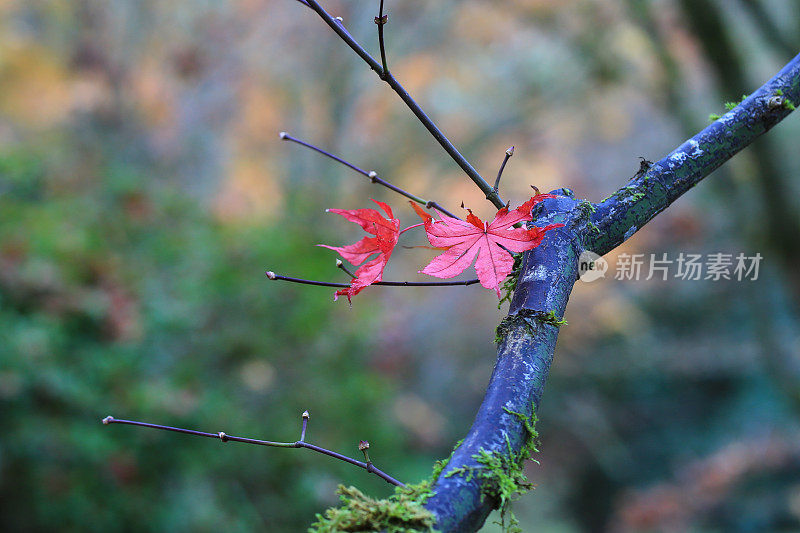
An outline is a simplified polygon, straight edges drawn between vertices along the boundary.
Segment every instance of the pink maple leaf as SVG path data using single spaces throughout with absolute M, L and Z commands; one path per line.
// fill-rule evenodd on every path
M 444 253 L 436 257 L 420 272 L 440 278 L 451 278 L 461 273 L 475 261 L 475 269 L 482 287 L 494 290 L 500 298 L 500 285 L 513 269 L 514 260 L 509 252 L 521 252 L 535 248 L 540 244 L 547 231 L 564 225 L 554 224 L 545 227 L 513 228 L 516 223 L 532 220 L 531 210 L 534 205 L 547 198 L 555 198 L 552 194 L 541 194 L 533 197 L 517 208 L 511 211 L 506 207 L 500 209 L 490 223 L 483 222 L 469 210 L 465 221 L 441 214 L 441 220 L 436 220 L 420 209 L 414 208 L 423 220 L 427 236 L 431 245 L 438 248 L 447 248 Z
M 358 224 L 368 233 L 375 237 L 365 237 L 354 244 L 342 247 L 337 247 L 325 245 L 317 245 L 337 251 L 342 257 L 355 266 L 361 265 L 355 272 L 356 277 L 352 279 L 350 287 L 335 291 L 334 301 L 341 295 L 347 296 L 348 301 L 366 287 L 382 279 L 383 271 L 398 241 L 399 235 L 399 220 L 394 218 L 391 208 L 387 204 L 373 199 L 376 204 L 381 207 L 388 217 L 387 219 L 377 210 L 369 208 L 352 210 L 331 209 L 327 211 L 341 215 L 347 219 Z M 367 259 L 375 253 L 379 255 L 364 264 Z

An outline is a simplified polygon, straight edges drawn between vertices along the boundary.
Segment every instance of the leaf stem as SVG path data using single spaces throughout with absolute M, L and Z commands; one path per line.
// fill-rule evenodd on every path
M 505 206 L 503 202 L 479 173 L 456 148 L 390 72 L 385 72 L 382 66 L 329 14 L 324 10 L 316 0 L 306 0 L 310 8 L 314 10 L 333 31 L 392 88 L 448 154 L 462 169 L 477 186 L 485 193 L 487 198 L 499 209 Z
M 400 287 L 425 287 L 448 286 L 467 286 L 479 283 L 478 279 L 465 280 L 434 282 L 391 281 L 383 281 L 372 283 L 372 285 Z M 267 271 L 266 276 L 271 280 L 285 281 L 295 283 L 327 287 L 342 288 L 350 287 L 350 284 L 328 282 L 309 280 L 279 275 L 271 271 Z
M 304 438 L 308 420 L 307 410 L 303 414 L 303 423 L 301 440 L 293 442 L 278 442 L 240 437 L 229 435 L 224 432 L 212 433 L 130 420 L 116 419 L 111 416 L 102 419 L 103 425 L 120 424 L 137 426 L 174 432 L 196 436 L 218 439 L 224 442 L 230 441 L 271 447 L 292 448 L 305 448 L 351 464 L 360 467 L 394 485 L 402 487 L 406 485 L 377 468 L 371 463 L 365 463 L 330 450 L 305 442 Z
M 399 235 L 401 235 L 407 231 L 418 227 L 424 226 L 424 222 L 422 223 L 418 223 L 408 227 L 404 229 L 399 232 Z

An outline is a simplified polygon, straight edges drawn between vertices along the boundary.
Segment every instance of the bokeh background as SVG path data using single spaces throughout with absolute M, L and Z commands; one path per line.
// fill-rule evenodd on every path
M 352 302 L 332 302 L 332 290 L 266 281 L 263 270 L 313 279 L 342 280 L 332 252 L 313 245 L 350 243 L 360 238 L 358 228 L 324 209 L 367 207 L 369 197 L 391 202 L 403 223 L 416 219 L 404 200 L 318 155 L 277 139 L 282 129 L 333 151 L 407 189 L 457 210 L 462 201 L 486 218 L 492 208 L 388 88 L 309 10 L 294 0 L 196 1 L 2 0 L 0 12 L 0 529 L 7 531 L 301 531 L 332 503 L 337 483 L 353 484 L 378 497 L 391 488 L 358 469 L 304 451 L 258 448 L 99 422 L 106 415 L 274 440 L 296 440 L 302 410 L 312 412 L 309 440 L 356 457 L 358 440 L 368 439 L 375 463 L 406 482 L 420 480 L 469 428 L 494 363 L 493 330 L 503 315 L 493 294 L 478 287 L 423 289 L 369 288 Z M 540 415 L 541 453 L 527 471 L 538 487 L 514 505 L 525 531 L 797 531 L 800 527 L 800 313 L 799 119 L 792 115 L 609 256 L 613 271 L 617 253 L 760 253 L 764 256 L 758 281 L 600 281 L 578 284 L 570 303 Z M 530 184 L 545 190 L 565 186 L 596 202 L 636 173 L 640 156 L 656 161 L 708 122 L 707 116 L 759 86 L 800 50 L 800 2 L 790 0 L 387 0 L 389 67 L 484 175 L 492 179 L 508 145 L 517 146 L 500 189 L 515 204 L 530 196 Z M 325 0 L 325 4 L 369 50 L 376 52 L 376 2 Z M 416 279 L 431 250 L 397 249 L 386 279 Z M 424 244 L 420 235 L 408 235 L 406 246 Z

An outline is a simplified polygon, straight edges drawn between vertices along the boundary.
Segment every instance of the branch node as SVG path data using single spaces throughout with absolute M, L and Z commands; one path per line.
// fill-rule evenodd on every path
M 340 16 L 336 16 L 338 17 L 334 17 L 334 21 L 335 20 L 340 23 L 343 23 L 343 18 Z
M 281 131 L 279 134 L 279 138 L 282 140 L 286 140 L 289 135 L 286 131 Z
M 374 21 L 376 24 L 381 26 L 386 24 L 388 21 L 388 14 L 386 14 L 381 17 L 375 16 Z
M 268 279 L 273 280 L 277 279 L 277 275 L 272 271 L 266 271 L 266 276 Z
M 372 183 L 376 183 L 378 175 L 376 171 L 373 170 L 368 173 L 368 177 Z
M 227 435 L 223 432 L 219 432 L 218 435 L 220 439 L 223 443 L 228 441 L 228 439 Z
M 768 100 L 767 105 L 770 110 L 774 110 L 783 108 L 784 104 L 784 96 L 773 96 Z

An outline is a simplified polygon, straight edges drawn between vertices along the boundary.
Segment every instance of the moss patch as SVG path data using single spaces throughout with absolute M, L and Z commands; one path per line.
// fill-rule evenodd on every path
M 498 344 L 502 342 L 512 330 L 519 326 L 524 326 L 531 335 L 534 331 L 536 324 L 548 324 L 557 327 L 568 325 L 567 321 L 560 317 L 552 310 L 547 312 L 522 309 L 518 313 L 505 317 L 496 328 L 495 335 L 495 343 Z
M 430 489 L 430 481 L 426 480 L 420 484 L 397 488 L 394 494 L 387 499 L 379 500 L 371 498 L 354 487 L 339 486 L 337 491 L 342 502 L 342 507 L 328 509 L 324 516 L 317 514 L 317 521 L 308 529 L 309 533 L 359 532 L 374 531 L 385 531 L 393 533 L 422 531 L 434 532 L 435 516 L 422 505 L 432 493 Z
M 645 196 L 645 192 L 639 186 L 635 185 L 630 185 L 621 188 L 602 200 L 604 202 L 612 198 L 615 198 L 621 201 L 630 198 L 637 200 Z M 643 184 L 650 180 L 646 178 Z
M 742 103 L 749 95 L 743 94 L 739 101 L 731 102 L 725 102 L 724 105 L 726 111 L 730 111 L 734 109 Z M 708 115 L 708 120 L 711 122 L 721 119 L 721 115 L 714 113 Z
M 727 111 L 730 111 L 734 109 L 744 101 L 748 96 L 747 94 L 743 94 L 740 100 L 736 102 L 727 102 L 723 105 Z
M 434 532 L 435 519 L 433 514 L 423 506 L 433 494 L 432 487 L 462 442 L 458 440 L 449 457 L 435 462 L 431 476 L 419 483 L 396 488 L 394 494 L 387 498 L 380 500 L 369 497 L 354 487 L 339 486 L 337 492 L 343 504 L 339 507 L 328 509 L 324 515 L 316 514 L 317 521 L 308 529 L 309 533 L 360 532 L 373 531 L 386 531 L 390 533 L 413 532 Z
M 578 211 L 578 215 L 573 220 L 572 226 L 583 224 L 589 229 L 597 233 L 601 233 L 599 229 L 591 220 L 592 214 L 596 211 L 596 207 L 590 202 L 586 200 L 582 200 L 574 209 Z

